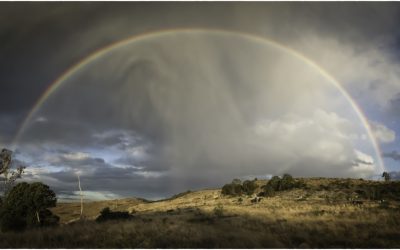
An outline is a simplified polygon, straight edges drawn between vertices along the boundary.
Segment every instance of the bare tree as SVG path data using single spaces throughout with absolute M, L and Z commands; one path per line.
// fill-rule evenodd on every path
M 80 182 L 80 178 L 79 174 L 77 174 L 78 180 L 78 185 L 80 192 L 81 209 L 80 214 L 80 219 L 83 219 L 83 195 Z
M 21 177 L 24 172 L 25 166 L 17 166 L 15 170 L 11 170 L 13 164 L 12 160 L 12 156 L 13 152 L 10 150 L 6 149 L 2 149 L 0 153 L 0 177 L 2 174 L 3 184 L 3 189 L 4 195 L 8 193 L 8 192 L 12 187 L 16 180 Z

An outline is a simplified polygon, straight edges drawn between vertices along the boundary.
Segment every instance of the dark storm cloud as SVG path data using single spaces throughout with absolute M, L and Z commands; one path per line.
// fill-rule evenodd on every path
M 2 59 L 0 63 L 0 116 L 9 115 L 5 119 L 11 119 L 16 123 L 20 123 L 29 110 L 50 83 L 69 67 L 99 48 L 124 38 L 147 31 L 181 27 L 199 27 L 235 30 L 264 35 L 279 40 L 291 39 L 302 37 L 302 32 L 310 30 L 324 36 L 333 36 L 343 41 L 355 41 L 359 44 L 367 44 L 397 32 L 398 4 L 394 3 L 249 3 L 150 3 L 120 3 L 52 3 L 28 2 L 22 3 L 2 2 L 0 10 L 0 35 L 1 39 L 0 54 Z M 5 141 L 10 142 L 4 135 L 14 134 L 19 126 L 2 123 L 0 133 Z
M 188 188 L 218 186 L 232 178 L 254 174 L 273 174 L 289 171 L 303 175 L 332 176 L 354 174 L 348 169 L 354 153 L 346 134 L 350 131 L 348 121 L 333 113 L 315 107 L 316 100 L 308 96 L 307 86 L 318 84 L 315 97 L 322 98 L 318 106 L 330 109 L 329 97 L 324 94 L 325 86 L 314 80 L 312 72 L 305 70 L 289 56 L 280 55 L 279 63 L 266 55 L 277 55 L 267 48 L 255 46 L 252 42 L 242 38 L 202 33 L 189 35 L 182 34 L 140 44 L 134 44 L 120 49 L 98 61 L 70 79 L 49 99 L 34 118 L 22 142 L 49 144 L 54 149 L 58 144 L 70 147 L 70 152 L 55 157 L 51 155 L 46 158 L 50 166 L 63 166 L 66 170 L 40 174 L 56 185 L 73 186 L 75 172 L 80 171 L 82 178 L 87 178 L 88 190 L 107 190 L 120 195 L 132 190 L 143 195 L 165 194 Z M 245 95 L 240 95 L 244 82 L 236 82 L 219 70 L 228 63 L 232 63 L 230 73 L 236 70 L 242 79 L 252 79 L 247 86 L 252 90 Z M 225 56 L 234 51 L 241 60 L 227 60 Z M 282 83 L 290 84 L 291 92 L 284 92 L 285 98 L 282 97 Z M 298 110 L 292 110 L 292 105 L 281 99 L 296 100 Z M 241 115 L 253 111 L 255 117 L 250 121 Z M 297 77 L 295 82 L 290 74 L 282 74 L 289 69 Z M 311 133 L 314 140 L 318 142 L 310 145 L 309 140 Z M 256 121 L 259 117 L 275 119 L 264 121 Z M 247 64 L 251 71 L 243 70 L 243 64 Z M 267 116 L 271 113 L 279 114 L 279 118 Z M 276 67 L 265 67 L 273 62 Z M 309 150 L 303 149 L 307 141 Z M 123 129 L 131 126 L 132 132 Z M 227 38 L 233 44 L 226 45 Z M 181 57 L 177 51 L 188 56 Z M 251 109 L 257 106 L 263 107 L 256 110 Z M 306 154 L 315 154 L 314 159 Z M 238 48 L 246 48 L 243 52 Z
M 393 43 L 391 33 L 398 33 L 398 3 L 208 3 L 204 2 L 182 3 L 62 3 L 2 3 L 0 5 L 0 85 L 0 144 L 5 145 L 11 141 L 24 117 L 49 84 L 68 68 L 97 49 L 133 35 L 155 30 L 190 27 L 225 29 L 257 34 L 280 41 L 289 46 L 299 40 L 314 36 L 337 40 L 341 43 L 354 45 L 360 53 L 367 47 Z M 199 150 L 196 164 L 189 162 L 190 157 L 181 156 L 183 161 L 192 164 L 192 176 L 161 176 L 151 180 L 143 177 L 136 168 L 116 168 L 113 163 L 131 166 L 144 165 L 142 171 L 155 172 L 165 170 L 175 163 L 162 150 L 168 147 L 163 113 L 155 105 L 151 91 L 144 88 L 140 83 L 163 77 L 157 74 L 161 69 L 145 60 L 133 60 L 119 69 L 118 74 L 122 77 L 116 81 L 114 87 L 121 95 L 130 96 L 128 90 L 144 93 L 120 108 L 123 112 L 130 113 L 134 110 L 139 118 L 133 123 L 115 122 L 117 116 L 112 105 L 98 105 L 96 101 L 111 102 L 106 90 L 82 94 L 72 91 L 73 95 L 64 97 L 71 108 L 60 112 L 59 107 L 50 102 L 43 111 L 53 115 L 48 121 L 34 123 L 31 128 L 35 133 L 24 135 L 23 142 L 59 156 L 57 166 L 71 166 L 68 170 L 45 174 L 54 189 L 69 193 L 76 189 L 76 176 L 73 172 L 79 167 L 93 170 L 92 176 L 82 176 L 83 184 L 89 190 L 102 190 L 105 186 L 114 192 L 123 195 L 153 196 L 170 194 L 188 186 L 197 187 L 217 186 L 232 176 L 220 176 L 210 170 L 209 178 L 202 178 L 196 175 L 203 173 L 202 165 L 232 165 L 238 161 L 261 169 L 264 163 L 257 154 L 251 161 L 247 159 L 223 159 L 217 163 L 206 154 L 225 144 L 216 140 L 214 146 L 204 150 L 198 147 L 191 132 L 183 130 L 178 132 L 194 141 L 191 145 L 181 144 L 182 151 L 174 149 L 173 154 L 179 154 L 189 147 Z M 259 90 L 248 88 L 247 78 L 240 81 L 235 68 L 231 68 L 229 54 L 223 57 L 223 69 L 231 78 L 222 80 L 238 84 L 226 95 L 232 97 L 241 109 L 245 122 L 254 121 L 256 113 L 261 113 L 262 104 L 239 102 L 245 96 L 251 97 Z M 86 158 L 73 160 L 66 155 L 87 147 L 115 149 L 126 153 L 112 162 L 90 155 Z M 298 164 L 309 173 L 324 175 L 324 169 L 315 169 L 310 158 Z M 132 148 L 143 145 L 152 159 L 142 159 L 130 155 Z M 222 152 L 221 158 L 228 154 L 229 150 L 243 150 L 228 144 Z M 134 89 L 125 86 L 130 81 L 138 82 Z M 62 149 L 56 146 L 60 139 L 67 145 Z M 218 117 L 212 117 L 209 122 L 219 122 Z M 330 161 L 317 161 L 323 166 Z M 94 112 L 96 106 L 106 107 Z M 114 132 L 115 127 L 124 132 Z M 81 83 L 91 84 L 90 79 Z M 399 106 L 395 99 L 392 106 Z M 342 166 L 335 166 L 336 172 Z M 294 174 L 303 175 L 304 171 Z M 38 161 L 43 156 L 37 155 Z
M 201 178 L 194 176 L 188 178 L 182 179 L 165 175 L 157 177 L 146 177 L 136 172 L 138 171 L 133 169 L 111 168 L 96 169 L 94 175 L 83 175 L 80 177 L 83 190 L 86 191 L 109 192 L 124 197 L 143 197 L 151 199 L 155 198 L 168 197 L 185 190 L 189 187 L 192 189 L 211 188 L 216 188 L 220 186 L 221 179 L 225 181 L 224 176 L 211 176 L 208 178 Z M 74 192 L 78 191 L 77 182 L 77 177 L 75 173 L 71 171 L 61 171 L 59 172 L 44 174 L 42 178 L 53 187 L 57 190 L 61 191 L 67 194 L 74 195 Z
M 393 151 L 389 153 L 384 153 L 383 156 L 389 158 L 390 158 L 396 161 L 400 161 L 400 153 L 396 151 Z
M 7 143 L 8 143 L 12 140 L 14 135 L 17 131 L 19 125 L 22 120 L 23 120 L 23 116 L 19 114 L 14 114 L 10 113 L 6 112 L 8 113 L 0 113 L 0 125 L 1 123 L 0 132 L 0 147 L 7 147 Z
M 94 132 L 90 125 L 84 122 L 77 120 L 67 120 L 69 119 L 58 120 L 55 118 L 50 121 L 42 122 L 35 121 L 30 125 L 30 129 L 37 131 L 35 134 L 28 134 L 23 137 L 23 143 L 39 144 L 44 142 L 51 143 L 60 139 L 61 135 L 65 141 L 66 146 L 72 144 L 76 146 L 83 145 L 81 146 L 87 145 L 91 138 Z M 62 131 L 62 133 L 59 132 Z
M 172 194 L 175 190 L 167 190 L 163 187 L 170 184 L 170 181 L 168 177 L 146 178 L 141 175 L 138 175 L 134 169 L 127 169 L 112 167 L 108 168 L 104 168 L 100 169 L 96 168 L 94 173 L 90 175 L 81 175 L 81 180 L 82 188 L 87 191 L 96 191 L 100 192 L 107 191 L 122 196 L 153 197 L 158 197 Z M 69 170 L 51 173 L 45 174 L 44 173 L 43 178 L 49 177 L 55 181 L 53 185 L 59 189 L 71 194 L 75 191 L 77 191 L 77 177 L 75 172 Z

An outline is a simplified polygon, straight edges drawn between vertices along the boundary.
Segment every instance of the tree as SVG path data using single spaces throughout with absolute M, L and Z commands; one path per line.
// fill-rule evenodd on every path
M 389 173 L 387 172 L 383 172 L 382 177 L 384 177 L 385 181 L 390 181 L 391 178 Z
M 1 208 L 0 214 L 1 228 L 2 231 L 19 231 L 25 229 L 27 225 L 26 217 L 27 217 L 28 207 L 24 200 L 25 193 L 29 185 L 30 184 L 24 183 L 20 183 L 13 188 L 7 195 L 4 199 L 3 204 Z
M 31 183 L 28 190 L 25 194 L 24 198 L 30 207 L 31 213 L 30 215 L 35 218 L 31 218 L 33 224 L 41 224 L 40 212 L 50 207 L 55 207 L 57 201 L 55 193 L 51 190 L 50 190 L 49 186 L 39 182 Z
M 274 191 L 280 191 L 281 187 L 281 178 L 278 176 L 274 176 L 268 181 L 266 186 L 270 186 Z
M 243 188 L 241 184 L 237 184 L 231 183 L 229 184 L 225 184 L 222 188 L 221 194 L 222 193 L 224 195 L 241 195 L 243 191 Z
M 59 217 L 52 214 L 52 213 L 48 208 L 55 206 L 57 201 L 55 193 L 45 184 L 38 182 L 30 184 L 24 182 L 16 185 L 11 189 L 5 198 L 0 212 L 1 228 L 4 231 L 12 230 L 15 231 L 22 230 L 28 227 L 36 227 L 41 226 L 54 225 L 58 223 Z
M 17 166 L 15 170 L 11 170 L 13 164 L 12 155 L 14 153 L 10 150 L 6 149 L 2 149 L 0 153 L 0 177 L 2 174 L 4 183 L 3 188 L 3 193 L 5 196 L 12 187 L 17 179 L 21 177 L 24 171 L 25 167 L 23 166 Z
M 79 174 L 77 174 L 78 180 L 78 185 L 80 192 L 80 203 L 81 207 L 80 212 L 80 219 L 82 220 L 84 218 L 83 215 L 83 195 L 81 185 L 80 178 Z
M 289 174 L 284 174 L 281 179 L 279 176 L 273 176 L 267 183 L 264 187 L 264 195 L 268 196 L 272 196 L 274 195 L 276 191 L 280 191 L 289 190 L 294 188 L 299 187 L 303 184 L 295 181 L 293 177 Z
M 295 187 L 295 182 L 293 178 L 290 174 L 285 174 L 282 176 L 281 183 L 281 190 L 286 190 L 291 189 Z
M 243 189 L 244 192 L 248 195 L 252 195 L 257 188 L 259 186 L 257 185 L 255 180 L 253 181 L 247 180 L 245 181 L 244 181 L 242 185 Z
M 237 179 L 233 179 L 232 182 L 232 184 L 237 185 L 241 185 L 242 184 L 241 180 L 236 178 Z

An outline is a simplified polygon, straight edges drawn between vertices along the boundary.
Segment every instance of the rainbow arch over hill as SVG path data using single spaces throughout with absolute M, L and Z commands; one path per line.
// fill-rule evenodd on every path
M 31 120 L 40 108 L 46 101 L 68 78 L 103 56 L 113 51 L 113 50 L 136 42 L 153 39 L 164 36 L 184 33 L 189 34 L 196 34 L 200 33 L 211 34 L 218 34 L 234 36 L 238 36 L 249 39 L 255 42 L 268 45 L 299 59 L 310 67 L 314 69 L 326 79 L 343 95 L 357 115 L 366 130 L 369 139 L 374 149 L 377 159 L 378 166 L 382 171 L 386 170 L 383 162 L 380 148 L 373 133 L 366 117 L 360 108 L 350 95 L 336 79 L 324 69 L 310 59 L 293 49 L 270 39 L 252 34 L 241 32 L 213 29 L 186 28 L 184 29 L 174 29 L 154 31 L 135 35 L 122 40 L 117 41 L 109 45 L 99 49 L 93 52 L 88 56 L 84 58 L 69 68 L 54 81 L 48 87 L 36 102 L 22 123 L 15 136 L 12 142 L 12 148 L 16 148 L 20 139 L 24 132 L 28 127 Z

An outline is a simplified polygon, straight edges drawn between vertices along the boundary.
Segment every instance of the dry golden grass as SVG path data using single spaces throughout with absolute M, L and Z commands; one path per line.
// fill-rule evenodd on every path
M 110 207 L 114 211 L 127 211 L 130 207 L 147 201 L 141 199 L 131 198 L 126 199 L 110 200 L 104 201 L 100 201 L 84 202 L 84 211 L 83 215 L 88 219 L 93 220 L 99 215 L 101 210 L 106 207 Z M 80 202 L 72 202 L 70 203 L 58 203 L 56 207 L 51 209 L 54 214 L 60 216 L 60 224 L 68 223 L 80 219 Z
M 1 234 L 0 247 L 41 248 L 184 248 L 336 248 L 400 248 L 400 200 L 391 199 L 384 207 L 377 201 L 363 200 L 363 204 L 357 206 L 346 200 L 345 195 L 349 195 L 349 191 L 345 189 L 324 190 L 320 185 L 356 185 L 370 182 L 358 180 L 320 179 L 305 179 L 308 188 L 279 192 L 276 196 L 262 199 L 260 203 L 253 204 L 250 196 L 233 197 L 222 196 L 219 189 L 190 192 L 177 198 L 155 202 L 147 202 L 135 199 L 86 203 L 84 212 L 89 220 L 53 228 L 31 230 L 23 233 L 13 233 Z M 100 210 L 108 205 L 113 211 L 130 211 L 134 217 L 130 220 L 97 223 L 91 220 L 97 216 Z M 62 203 L 52 210 L 61 217 L 63 223 L 79 217 L 79 203 Z M 223 208 L 223 216 L 214 214 L 214 209 L 220 204 Z M 259 181 L 260 186 L 267 182 Z

